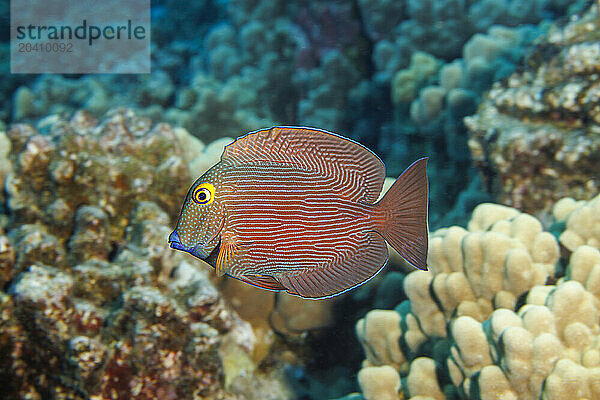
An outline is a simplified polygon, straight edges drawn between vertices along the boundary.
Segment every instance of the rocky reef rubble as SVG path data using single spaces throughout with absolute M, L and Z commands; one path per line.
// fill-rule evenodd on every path
M 176 135 L 168 125 L 151 126 L 149 121 L 126 109 L 110 111 L 100 123 L 84 111 L 76 113 L 68 121 L 55 116 L 42 119 L 36 128 L 29 125 L 15 125 L 7 133 L 13 151 L 9 155 L 13 167 L 6 180 L 8 216 L 6 231 L 0 229 L 0 384 L 3 398 L 124 399 L 283 399 L 291 397 L 281 369 L 260 367 L 259 362 L 269 355 L 249 323 L 240 318 L 210 279 L 210 270 L 199 263 L 168 248 L 166 238 L 190 182 L 189 168 Z M 277 365 L 276 356 L 268 364 Z

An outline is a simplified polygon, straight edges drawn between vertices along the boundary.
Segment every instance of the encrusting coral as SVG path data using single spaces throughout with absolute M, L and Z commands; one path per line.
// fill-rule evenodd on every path
M 127 109 L 112 110 L 99 122 L 86 112 L 77 112 L 69 120 L 56 116 L 45 117 L 35 128 L 24 124 L 15 125 L 9 131 L 12 167 L 7 178 L 8 231 L 0 226 L 0 355 L 0 380 L 7 397 L 92 399 L 207 398 L 236 399 L 285 399 L 293 396 L 283 376 L 283 368 L 259 368 L 259 362 L 269 355 L 273 338 L 254 329 L 235 312 L 211 279 L 210 269 L 170 249 L 166 240 L 191 180 L 190 165 L 197 165 L 199 171 L 205 168 L 201 157 L 212 159 L 222 152 L 223 141 L 205 146 L 183 130 L 174 130 L 166 124 L 151 125 L 150 121 Z M 278 365 L 277 357 L 270 359 L 270 365 Z M 287 362 L 297 362 L 292 355 Z
M 45 126 L 38 126 L 46 131 L 43 135 L 30 125 L 20 124 L 14 125 L 7 133 L 11 141 L 14 172 L 8 177 L 6 185 L 11 219 L 9 227 L 22 224 L 41 223 L 64 244 L 74 227 L 73 215 L 80 205 L 98 206 L 107 213 L 108 229 L 108 239 L 112 244 L 121 239 L 130 214 L 137 202 L 146 200 L 155 202 L 174 216 L 179 210 L 180 200 L 185 194 L 190 180 L 188 168 L 182 158 L 182 152 L 170 127 L 164 123 L 152 127 L 149 119 L 139 117 L 130 110 L 122 109 L 113 111 L 100 123 L 87 112 L 76 112 L 69 122 L 49 117 L 44 120 Z
M 14 273 L 15 254 L 15 250 L 7 236 L 2 235 L 2 230 L 0 227 L 0 287 L 2 287 L 10 280 Z
M 220 392 L 220 376 L 222 372 L 217 352 L 222 334 L 238 327 L 241 322 L 227 308 L 206 274 L 176 257 L 164 257 L 169 252 L 161 235 L 170 228 L 161 224 L 169 219 L 153 202 L 136 207 L 129 229 L 132 233 L 131 245 L 120 250 L 111 263 L 93 256 L 65 270 L 55 263 L 51 266 L 29 259 L 27 269 L 14 281 L 4 315 L 22 335 L 2 344 L 3 352 L 11 355 L 11 363 L 2 373 L 2 380 L 13 379 L 12 390 L 16 393 L 67 393 L 74 398 L 150 398 L 154 395 L 164 398 L 190 398 L 196 395 L 215 395 Z M 27 366 L 25 373 L 19 373 L 19 365 Z M 144 225 L 150 223 L 154 225 L 144 230 Z
M 598 32 L 600 27 L 600 16 L 595 3 L 586 14 L 572 18 L 564 27 L 552 27 L 529 54 L 523 70 L 510 76 L 507 80 L 496 82 L 474 116 L 465 118 L 465 123 L 470 131 L 469 147 L 474 160 L 486 182 L 487 187 L 497 201 L 536 215 L 548 214 L 558 199 L 568 196 L 581 200 L 592 198 L 600 189 L 600 133 L 600 109 L 598 102 L 600 87 L 597 77 L 599 70 Z
M 595 383 L 600 376 L 600 250 L 590 244 L 589 235 L 576 247 L 572 247 L 566 271 L 559 268 L 559 241 L 551 234 L 543 230 L 539 220 L 504 205 L 483 204 L 475 208 L 467 230 L 459 227 L 444 228 L 432 233 L 428 260 L 430 271 L 414 271 L 404 279 L 404 289 L 409 299 L 393 310 L 372 310 L 356 324 L 357 334 L 367 357 L 362 369 L 385 366 L 393 367 L 402 383 L 402 390 L 394 398 L 425 399 L 465 398 L 474 399 L 578 399 L 600 397 L 600 390 Z M 575 202 L 571 199 L 560 200 L 555 207 L 554 214 L 564 219 L 576 217 L 577 210 L 595 209 L 599 196 L 587 202 Z M 584 229 L 587 234 L 598 229 L 598 223 L 592 220 Z M 364 380 L 359 382 L 364 392 L 373 384 Z

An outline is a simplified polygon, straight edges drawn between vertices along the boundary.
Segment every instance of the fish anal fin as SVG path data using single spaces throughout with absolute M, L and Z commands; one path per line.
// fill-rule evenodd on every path
M 287 289 L 282 284 L 273 277 L 269 275 L 245 275 L 241 276 L 233 277 L 245 283 L 264 289 L 278 291 Z
M 385 178 L 385 168 L 381 160 L 367 148 L 356 142 L 331 132 L 313 128 L 299 127 L 275 127 L 252 132 L 240 137 L 226 147 L 220 159 L 229 161 L 237 165 L 242 165 L 256 163 L 268 163 L 287 164 L 301 170 L 313 172 L 320 175 L 329 177 L 344 183 L 343 187 L 345 194 L 349 199 L 360 200 L 370 203 L 375 202 L 379 195 Z
M 332 264 L 321 267 L 317 267 L 301 273 L 289 274 L 283 274 L 277 278 L 287 289 L 288 293 L 306 298 L 318 299 L 331 297 L 342 293 L 364 283 L 376 275 L 385 265 L 388 259 L 387 246 L 382 236 L 371 230 L 360 240 L 351 255 L 340 261 L 336 264 Z

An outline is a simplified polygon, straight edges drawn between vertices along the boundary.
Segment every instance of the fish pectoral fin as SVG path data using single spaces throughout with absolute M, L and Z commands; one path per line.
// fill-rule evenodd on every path
M 242 276 L 236 276 L 235 278 L 246 283 L 263 289 L 279 291 L 288 289 L 272 276 L 268 275 L 244 275 Z
M 223 241 L 220 246 L 215 265 L 216 275 L 220 277 L 221 276 L 228 272 L 228 266 L 237 252 L 238 246 L 232 241 Z

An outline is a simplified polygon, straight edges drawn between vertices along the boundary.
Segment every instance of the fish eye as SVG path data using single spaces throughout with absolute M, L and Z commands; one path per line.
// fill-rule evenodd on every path
M 203 205 L 209 204 L 213 202 L 215 190 L 213 185 L 209 183 L 203 183 L 195 188 L 192 194 L 192 199 L 197 203 Z

